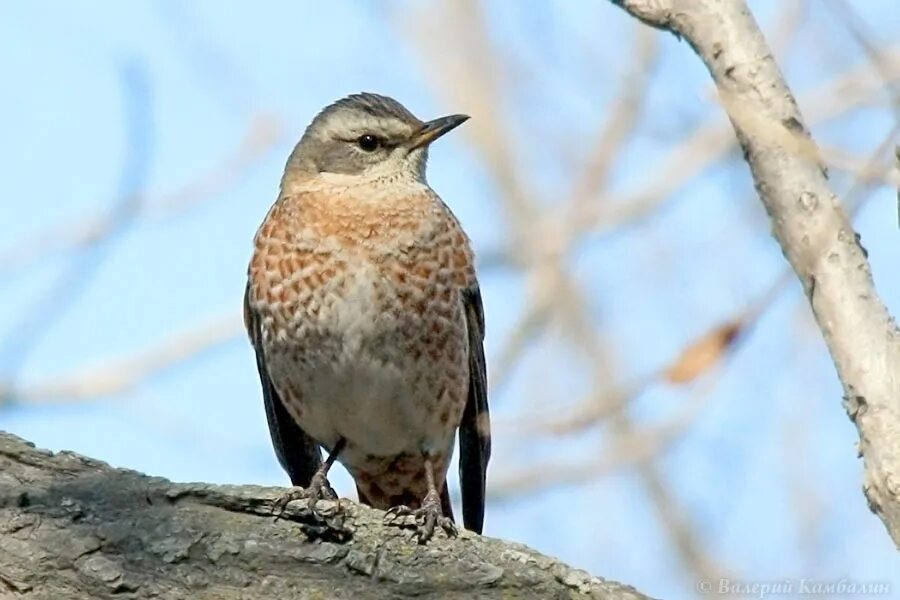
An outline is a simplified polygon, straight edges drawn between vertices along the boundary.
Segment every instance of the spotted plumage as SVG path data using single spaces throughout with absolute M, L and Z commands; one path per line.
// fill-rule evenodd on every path
M 309 486 L 318 471 L 325 477 L 318 446 L 337 454 L 356 482 L 361 501 L 385 510 L 400 505 L 426 511 L 422 538 L 430 537 L 437 514 L 452 518 L 445 478 L 458 428 L 461 449 L 460 468 L 465 526 L 481 532 L 486 469 L 490 448 L 483 348 L 483 314 L 469 241 L 449 209 L 424 181 L 427 144 L 465 119 L 453 116 L 423 124 L 393 99 L 366 93 L 340 100 L 317 116 L 288 161 L 280 195 L 256 235 L 245 302 L 245 318 L 257 357 L 272 438 L 280 460 L 296 486 Z M 375 137 L 378 146 L 371 150 L 364 136 Z

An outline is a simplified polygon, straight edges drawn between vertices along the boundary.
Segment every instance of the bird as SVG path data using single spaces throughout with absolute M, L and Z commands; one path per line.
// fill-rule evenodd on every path
M 450 536 L 457 532 L 446 479 L 457 436 L 463 527 L 480 534 L 483 529 L 487 473 L 491 441 L 484 345 L 485 317 L 471 243 L 455 215 L 425 180 L 429 145 L 470 118 L 460 113 L 423 122 L 392 97 L 366 92 L 346 96 L 325 107 L 312 120 L 287 160 L 278 196 L 255 234 L 244 299 L 244 321 L 254 350 L 274 453 L 295 486 L 281 501 L 306 498 L 314 512 L 317 500 L 337 498 L 326 477 L 335 460 L 342 463 L 354 480 L 360 503 L 387 511 L 390 516 L 413 515 L 419 543 L 427 543 L 438 525 Z

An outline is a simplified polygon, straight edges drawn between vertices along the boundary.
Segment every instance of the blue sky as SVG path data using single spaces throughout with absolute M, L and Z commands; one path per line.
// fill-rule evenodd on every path
M 408 24 L 440 14 L 427 3 L 256 3 L 251 10 L 235 3 L 99 2 L 84 3 L 4 3 L 0 9 L 0 69 L 6 82 L 0 100 L 0 160 L 5 167 L 0 205 L 0 379 L 26 390 L 71 373 L 106 365 L 211 322 L 237 323 L 252 235 L 275 196 L 285 157 L 315 111 L 336 98 L 365 89 L 395 96 L 422 118 L 465 111 L 478 123 L 477 107 L 452 105 L 431 83 L 443 76 L 416 46 Z M 881 523 L 869 513 L 860 490 L 862 465 L 855 457 L 856 432 L 840 407 L 840 387 L 796 283 L 772 304 L 723 371 L 687 429 L 663 452 L 658 467 L 700 532 L 705 549 L 745 580 L 808 578 L 900 582 L 897 555 Z M 589 236 L 569 254 L 569 267 L 589 298 L 594 327 L 606 334 L 621 360 L 614 370 L 618 381 L 628 381 L 668 363 L 689 341 L 738 312 L 766 289 L 784 266 L 743 163 L 724 161 L 684 187 L 652 219 L 618 234 Z M 18 402 L 0 409 L 0 426 L 50 449 L 71 449 L 126 467 L 176 479 L 285 485 L 270 446 L 251 349 L 241 334 L 230 340 L 130 389 L 89 401 Z M 486 17 L 494 44 L 514 68 L 502 75 L 501 113 L 512 133 L 514 159 L 549 210 L 572 179 L 572 163 L 583 159 L 627 71 L 633 22 L 606 3 L 491 3 Z M 693 597 L 693 588 L 632 469 L 619 469 L 591 481 L 497 501 L 488 506 L 487 534 L 522 542 L 602 576 L 619 579 L 657 597 Z M 568 439 L 522 435 L 501 426 L 524 413 L 556 414 L 590 390 L 592 365 L 551 332 L 530 345 L 508 382 L 491 399 L 498 430 L 491 473 L 497 480 L 541 460 L 599 461 L 611 449 L 606 427 Z M 688 48 L 666 36 L 640 128 L 618 158 L 610 184 L 615 197 L 638 188 L 694 124 L 722 118 L 706 74 Z M 465 132 L 449 136 L 432 149 L 428 178 L 456 212 L 480 251 L 496 249 L 507 229 L 495 182 Z M 813 10 L 783 55 L 786 75 L 799 94 L 865 58 L 838 18 Z M 896 193 L 875 188 L 857 221 L 880 291 L 895 315 L 900 309 Z M 895 118 L 882 95 L 874 105 L 812 128 L 818 139 L 864 157 L 879 144 Z M 488 358 L 497 356 L 526 302 L 525 279 L 509 269 L 482 273 L 488 324 Z M 90 254 L 52 250 L 35 262 L 22 253 L 27 242 L 50 248 L 86 219 L 113 209 L 124 210 L 139 201 L 137 214 Z M 699 391 L 655 385 L 635 399 L 627 413 L 643 426 L 666 421 Z M 897 43 L 900 9 L 890 0 L 854 4 L 880 44 Z M 167 196 L 211 174 L 211 191 L 177 214 L 160 210 Z M 258 120 L 270 123 L 276 142 L 243 163 L 233 157 Z M 774 36 L 781 23 L 775 0 L 751 3 L 766 32 Z M 835 190 L 845 192 L 851 182 L 835 173 Z M 353 496 L 347 478 L 339 474 L 338 489 Z M 81 267 L 75 280 L 64 277 L 75 260 Z

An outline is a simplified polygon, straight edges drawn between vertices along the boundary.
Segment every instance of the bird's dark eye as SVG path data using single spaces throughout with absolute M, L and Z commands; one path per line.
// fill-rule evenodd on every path
M 369 134 L 364 134 L 358 138 L 357 143 L 361 149 L 367 152 L 371 152 L 377 149 L 381 146 L 381 140 L 377 137 L 373 135 Z

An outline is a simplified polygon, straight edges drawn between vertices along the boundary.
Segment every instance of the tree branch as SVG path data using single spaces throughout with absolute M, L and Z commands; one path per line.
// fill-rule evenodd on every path
M 865 460 L 865 491 L 871 510 L 882 519 L 896 545 L 900 546 L 900 340 L 900 334 L 875 290 L 867 257 L 844 209 L 830 188 L 816 148 L 807 131 L 793 97 L 759 29 L 743 0 L 610 0 L 644 22 L 682 37 L 690 44 L 709 69 L 751 169 L 757 191 L 772 220 L 773 233 L 804 288 L 844 388 L 846 410 L 860 432 L 860 450 Z
M 417 545 L 408 529 L 383 525 L 383 513 L 342 499 L 342 514 L 335 514 L 335 503 L 321 502 L 322 520 L 309 513 L 305 502 L 293 502 L 277 522 L 271 515 L 273 503 L 285 490 L 252 486 L 219 486 L 207 484 L 177 484 L 125 470 L 67 452 L 53 454 L 0 431 L 0 596 L 31 599 L 178 598 L 252 599 L 257 598 L 394 598 L 412 595 L 421 598 L 513 597 L 520 598 L 566 598 L 583 597 L 636 600 L 646 597 L 630 587 L 596 578 L 519 545 L 463 532 L 454 540 L 439 535 L 426 546 Z

